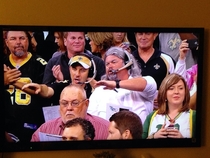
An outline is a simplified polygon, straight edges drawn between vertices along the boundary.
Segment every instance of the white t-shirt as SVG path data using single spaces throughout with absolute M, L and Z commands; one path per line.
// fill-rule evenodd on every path
M 175 121 L 174 126 L 175 127 L 178 129 L 184 138 L 190 138 L 192 137 L 190 127 L 190 111 L 186 111 L 188 112 L 184 112 L 180 113 L 180 114 Z M 155 115 L 153 119 L 151 121 L 150 126 L 148 132 L 148 136 L 151 135 L 156 132 L 161 128 L 164 123 L 166 123 L 165 128 L 167 128 L 170 124 L 168 117 L 166 115 L 162 115 L 156 114 L 158 115 Z
M 147 115 L 153 111 L 153 106 L 154 98 L 156 97 L 156 93 L 157 87 L 155 80 L 150 76 L 144 76 L 143 78 L 147 79 L 147 84 L 145 88 L 142 92 L 138 91 L 133 91 L 121 88 L 115 89 L 118 91 L 112 90 L 103 90 L 104 86 L 97 87 L 91 95 L 89 99 L 90 101 L 87 113 L 101 117 L 107 120 L 115 113 L 122 110 L 126 109 L 132 111 L 138 115 L 141 119 L 141 120 L 143 124 L 145 120 L 147 116 Z

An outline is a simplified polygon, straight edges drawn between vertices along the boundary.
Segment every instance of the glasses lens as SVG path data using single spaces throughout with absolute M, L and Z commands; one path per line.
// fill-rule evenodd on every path
M 74 100 L 70 102 L 69 101 L 61 100 L 60 103 L 62 106 L 67 107 L 69 106 L 69 102 L 70 103 L 72 107 L 80 106 L 78 105 L 87 99 L 81 101 L 81 102 L 77 100 Z
M 78 106 L 80 102 L 77 100 L 75 100 L 71 102 L 71 104 L 73 107 Z
M 60 101 L 60 104 L 66 107 L 67 105 L 68 107 L 68 102 L 66 101 Z

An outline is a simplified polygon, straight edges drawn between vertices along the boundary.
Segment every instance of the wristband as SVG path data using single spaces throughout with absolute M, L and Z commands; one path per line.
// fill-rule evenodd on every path
M 116 88 L 120 88 L 119 82 L 122 80 L 115 80 L 116 84 Z

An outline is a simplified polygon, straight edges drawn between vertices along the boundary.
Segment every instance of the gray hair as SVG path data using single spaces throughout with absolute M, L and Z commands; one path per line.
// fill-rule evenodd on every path
M 131 65 L 129 71 L 128 69 L 129 76 L 135 77 L 139 77 L 142 76 L 141 73 L 141 69 L 133 55 L 126 50 L 122 48 L 117 46 L 112 46 L 114 47 L 109 48 L 105 54 L 104 61 L 105 63 L 106 61 L 106 57 L 110 55 L 112 55 L 116 56 L 121 59 L 125 61 L 130 59 L 131 61 L 132 59 L 133 64 Z M 106 74 L 102 76 L 101 79 L 108 80 L 108 78 Z

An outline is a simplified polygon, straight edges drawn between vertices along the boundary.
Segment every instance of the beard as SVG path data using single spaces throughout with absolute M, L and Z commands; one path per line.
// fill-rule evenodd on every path
M 108 74 L 107 76 L 108 80 L 110 80 L 114 81 L 118 79 L 117 77 L 117 73 L 111 73 L 113 74 Z
M 117 74 L 116 70 L 115 72 L 111 67 L 108 71 L 108 72 L 107 76 L 108 80 L 114 81 L 118 79 Z
M 21 57 L 26 53 L 22 51 L 16 51 L 18 52 L 14 52 L 14 55 L 17 57 Z

